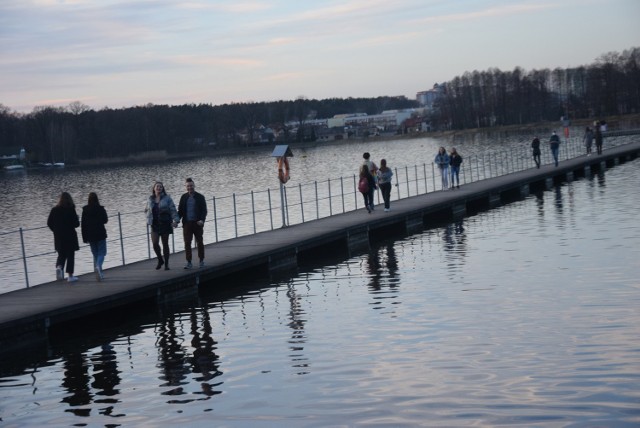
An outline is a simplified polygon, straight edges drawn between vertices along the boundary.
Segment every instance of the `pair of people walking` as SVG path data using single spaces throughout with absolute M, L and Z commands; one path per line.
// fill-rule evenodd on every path
M 459 172 L 463 160 L 455 148 L 452 148 L 449 154 L 444 147 L 440 147 L 437 154 L 434 159 L 434 162 L 440 171 L 442 190 L 457 188 L 459 188 Z
M 56 206 L 52 208 L 48 217 L 47 224 L 54 234 L 54 247 L 58 255 L 56 262 L 56 280 L 64 280 L 65 267 L 68 282 L 72 283 L 77 281 L 78 277 L 74 275 L 75 265 L 75 252 L 79 250 L 79 244 L 76 229 L 82 224 L 81 231 L 83 242 L 88 243 L 91 249 L 96 277 L 100 281 L 104 280 L 103 265 L 107 250 L 106 241 L 107 236 L 105 225 L 108 221 L 106 210 L 100 204 L 97 194 L 93 192 L 89 193 L 88 204 L 82 209 L 82 223 L 79 220 L 72 197 L 68 192 L 62 192 Z
M 384 212 L 390 211 L 390 203 L 391 183 L 393 172 L 387 165 L 386 159 L 381 160 L 380 169 L 370 158 L 370 154 L 366 151 L 363 155 L 364 161 L 360 168 L 358 190 L 362 193 L 364 201 L 365 207 L 370 214 L 374 211 L 374 194 L 377 187 L 379 187 L 384 201 Z
M 169 260 L 170 256 L 169 237 L 182 219 L 186 261 L 185 269 L 193 268 L 192 257 L 192 242 L 195 237 L 200 267 L 204 267 L 204 256 L 203 229 L 207 214 L 206 200 L 203 195 L 195 191 L 195 182 L 189 177 L 185 181 L 186 192 L 181 196 L 177 210 L 172 198 L 166 192 L 162 182 L 156 181 L 152 189 L 152 193 L 147 202 L 145 209 L 153 247 L 157 260 L 156 270 L 162 269 L 163 265 L 165 270 L 169 270 Z

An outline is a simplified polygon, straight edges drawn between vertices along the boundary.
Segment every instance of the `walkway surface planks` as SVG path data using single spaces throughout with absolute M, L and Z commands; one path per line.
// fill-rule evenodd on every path
M 24 342 L 46 338 L 49 327 L 148 299 L 163 302 L 188 294 L 197 295 L 199 287 L 217 287 L 216 279 L 229 274 L 251 271 L 274 270 L 280 266 L 294 266 L 298 257 L 306 251 L 331 248 L 335 245 L 346 245 L 346 251 L 352 251 L 351 243 L 364 242 L 368 245 L 370 231 L 392 227 L 410 231 L 410 222 L 426 228 L 431 215 L 460 212 L 464 215 L 467 207 L 477 204 L 488 207 L 493 206 L 507 193 L 525 196 L 531 188 L 552 185 L 554 181 L 569 180 L 586 172 L 605 168 L 636 158 L 640 152 L 640 142 L 607 149 L 602 155 L 582 156 L 561 162 L 558 168 L 551 164 L 481 181 L 462 185 L 460 189 L 434 192 L 392 202 L 392 210 L 384 213 L 380 204 L 372 214 L 362 209 L 283 228 L 206 245 L 206 267 L 184 270 L 184 251 L 172 254 L 170 260 L 171 271 L 155 270 L 156 259 L 146 260 L 104 270 L 105 280 L 99 283 L 93 274 L 80 275 L 78 282 L 70 284 L 65 281 L 56 281 L 6 293 L 0 295 L 0 352 L 18 346 Z M 52 278 L 56 274 L 52 267 Z

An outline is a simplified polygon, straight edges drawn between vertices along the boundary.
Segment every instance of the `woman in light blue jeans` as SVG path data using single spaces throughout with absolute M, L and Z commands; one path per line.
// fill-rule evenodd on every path
M 104 207 L 100 205 L 97 194 L 91 191 L 88 198 L 88 204 L 83 207 L 81 222 L 81 230 L 83 242 L 89 243 L 93 257 L 95 274 L 98 281 L 104 280 L 103 269 L 103 264 L 107 251 L 106 239 L 107 235 L 105 225 L 108 221 L 107 213 Z

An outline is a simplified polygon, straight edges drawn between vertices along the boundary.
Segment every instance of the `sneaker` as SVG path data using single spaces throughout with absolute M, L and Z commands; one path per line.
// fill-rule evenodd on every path
M 67 278 L 68 283 L 69 282 L 74 282 L 78 281 L 78 277 L 71 275 Z
M 389 212 L 390 210 L 390 208 L 384 208 L 385 213 L 386 212 Z
M 98 281 L 102 281 L 104 278 L 103 272 L 101 268 L 99 267 L 97 267 L 96 270 L 96 278 Z
M 201 260 L 199 263 L 199 267 L 202 268 L 205 266 L 204 260 Z
M 63 267 L 58 266 L 57 268 L 56 266 L 56 280 L 60 281 L 63 280 L 64 280 L 64 272 L 62 268 Z
M 193 262 L 189 261 L 185 264 L 184 269 L 191 269 L 192 267 L 192 263 Z

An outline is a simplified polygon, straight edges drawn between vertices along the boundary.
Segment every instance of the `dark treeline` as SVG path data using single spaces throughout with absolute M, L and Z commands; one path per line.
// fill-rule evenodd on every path
M 621 53 L 610 53 L 600 56 L 592 65 L 563 69 L 526 71 L 518 67 L 512 71 L 502 71 L 498 69 L 468 72 L 444 84 L 444 93 L 435 103 L 435 111 L 431 118 L 433 126 L 437 129 L 462 129 L 552 121 L 557 121 L 563 116 L 571 119 L 602 118 L 612 115 L 632 114 L 640 111 L 640 48 L 634 48 Z
M 174 106 L 150 105 L 119 109 L 104 109 L 96 111 L 77 101 L 66 107 L 39 106 L 27 114 L 19 114 L 0 104 L 0 153 L 24 146 L 32 162 L 72 162 L 82 159 L 129 156 L 145 152 L 161 150 L 171 153 L 197 151 L 215 141 L 216 149 L 254 144 L 260 127 L 271 127 L 284 142 L 295 142 L 309 137 L 304 128 L 313 118 L 330 118 L 337 114 L 360 113 L 377 114 L 385 110 L 412 108 L 418 107 L 416 101 L 401 97 L 389 97 L 312 100 L 301 97 L 292 101 L 228 104 L 216 106 L 207 104 Z M 591 118 L 600 119 L 608 116 L 638 113 L 640 109 L 640 47 L 621 52 L 601 55 L 592 65 L 565 69 L 524 71 L 521 67 L 508 72 L 497 69 L 468 72 L 442 85 L 443 91 L 432 110 L 425 111 L 423 120 L 431 123 L 433 129 L 465 129 L 560 120 L 561 115 L 573 119 Z
M 215 148 L 234 147 L 253 144 L 257 129 L 264 126 L 276 128 L 282 134 L 285 141 L 294 142 L 304 138 L 304 132 L 292 133 L 288 132 L 295 128 L 303 129 L 306 122 L 314 117 L 325 118 L 353 112 L 373 114 L 383 110 L 412 108 L 417 106 L 416 102 L 405 97 L 388 97 L 311 100 L 301 97 L 293 101 L 284 101 L 253 103 L 238 103 L 215 106 L 206 104 L 173 106 L 163 105 L 150 105 L 119 109 L 106 109 L 95 111 L 80 102 L 73 102 L 67 107 L 36 107 L 30 114 L 17 114 L 0 104 L 0 149 L 25 147 L 31 162 L 73 162 L 80 159 L 90 159 L 108 157 L 121 157 L 144 152 L 162 150 L 172 153 L 200 150 L 215 141 Z

